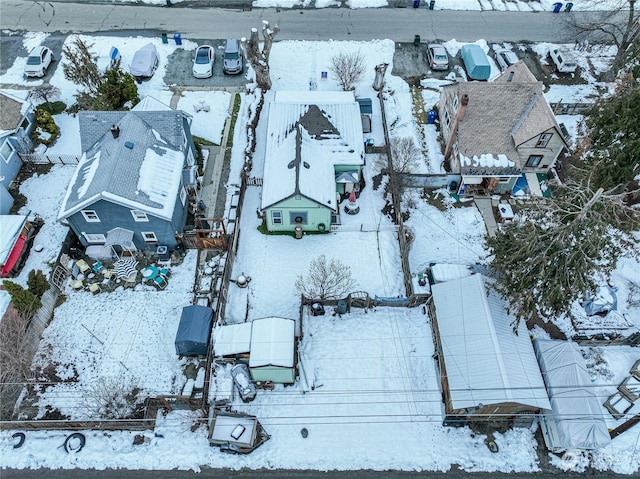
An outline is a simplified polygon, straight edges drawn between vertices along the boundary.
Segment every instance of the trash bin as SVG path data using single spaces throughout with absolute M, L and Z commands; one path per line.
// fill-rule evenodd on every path
M 174 33 L 173 38 L 174 40 L 176 45 L 182 45 L 181 34 L 179 33 Z
M 167 33 L 162 33 L 161 35 L 163 45 L 164 44 L 168 44 L 168 42 Z
M 572 2 L 568 2 L 565 7 L 565 11 L 568 12 L 570 12 L 573 6 L 573 4 Z
M 421 42 L 421 39 L 420 35 L 415 35 L 414 38 L 414 44 L 415 46 L 419 46 Z
M 413 0 L 413 8 L 419 8 L 420 4 L 420 0 Z
M 296 239 L 301 239 L 303 235 L 303 230 L 301 226 L 296 226 L 294 229 Z
M 348 304 L 346 300 L 340 300 L 337 302 L 337 306 L 336 310 L 337 314 L 345 314 L 347 311 L 347 306 Z
M 558 2 L 557 2 L 553 4 L 553 12 L 555 13 L 559 13 L 562 7 L 562 3 Z
M 434 124 L 438 116 L 438 114 L 436 110 L 429 110 L 427 114 L 428 124 Z
M 430 0 L 429 5 L 429 10 L 433 10 L 435 5 L 435 0 Z

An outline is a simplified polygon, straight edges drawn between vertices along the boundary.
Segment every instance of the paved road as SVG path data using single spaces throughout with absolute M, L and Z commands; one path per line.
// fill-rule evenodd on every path
M 253 27 L 260 27 L 263 19 L 280 23 L 279 40 L 325 40 L 329 39 L 366 41 L 376 38 L 388 38 L 400 42 L 412 42 L 415 35 L 420 35 L 423 41 L 437 39 L 455 39 L 465 42 L 483 38 L 491 42 L 544 41 L 560 43 L 575 41 L 566 31 L 565 22 L 569 15 L 588 16 L 601 14 L 597 12 L 576 12 L 555 14 L 548 12 L 457 11 L 453 10 L 431 11 L 424 8 L 349 9 L 345 8 L 276 10 L 272 9 L 255 9 L 248 11 L 206 8 L 189 8 L 95 3 L 47 2 L 36 2 L 24 0 L 2 0 L 1 29 L 52 32 L 83 32 L 126 31 L 179 32 L 188 38 L 221 38 L 247 36 Z

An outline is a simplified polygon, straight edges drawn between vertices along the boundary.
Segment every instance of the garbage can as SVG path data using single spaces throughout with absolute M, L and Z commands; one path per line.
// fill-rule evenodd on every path
M 438 114 L 436 110 L 429 110 L 427 114 L 428 124 L 434 124 L 438 116 Z
M 182 45 L 181 34 L 179 33 L 174 33 L 173 38 L 174 40 L 176 45 Z
M 419 8 L 420 4 L 420 0 L 413 0 L 413 8 Z
M 420 35 L 415 35 L 414 38 L 414 46 L 420 46 L 421 40 L 421 39 Z
M 565 11 L 568 12 L 570 12 L 573 6 L 573 4 L 572 2 L 568 2 L 565 7 Z
M 435 0 L 430 0 L 429 5 L 429 10 L 433 10 L 435 5 Z
M 336 310 L 337 314 L 345 314 L 347 311 L 348 302 L 345 300 L 340 300 L 337 302 L 337 306 Z
M 161 35 L 163 45 L 164 44 L 168 44 L 168 42 L 167 33 L 162 33 Z
M 555 13 L 559 13 L 562 7 L 562 3 L 558 2 L 553 4 L 553 12 Z
M 296 239 L 301 239 L 303 236 L 303 230 L 301 226 L 296 226 L 294 229 Z

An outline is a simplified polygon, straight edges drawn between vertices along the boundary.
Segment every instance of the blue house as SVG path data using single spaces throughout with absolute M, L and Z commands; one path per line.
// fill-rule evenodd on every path
M 11 184 L 15 179 L 22 165 L 19 153 L 31 153 L 33 147 L 30 136 L 34 123 L 34 107 L 28 99 L 29 91 L 0 91 L 0 214 L 5 215 L 9 213 L 14 201 L 8 190 Z
M 154 249 L 161 244 L 173 250 L 177 244 L 176 235 L 183 232 L 189 207 L 188 188 L 195 186 L 196 154 L 190 128 L 192 117 L 181 111 L 176 111 L 157 101 L 147 97 L 131 111 L 87 111 L 79 113 L 80 138 L 83 155 L 70 182 L 57 221 L 66 221 L 85 247 L 111 244 L 109 232 L 116 232 L 119 237 L 126 238 L 128 249 Z

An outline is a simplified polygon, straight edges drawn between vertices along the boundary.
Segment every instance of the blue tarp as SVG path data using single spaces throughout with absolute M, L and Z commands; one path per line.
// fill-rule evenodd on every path
M 524 195 L 528 195 L 529 193 L 529 187 L 528 183 L 524 174 L 517 179 L 517 180 L 513 188 L 512 189 L 512 194 L 515 195 L 523 194 Z
M 212 328 L 213 310 L 208 307 L 197 305 L 192 305 L 183 308 L 182 313 L 175 340 L 176 354 L 183 356 L 195 356 L 206 355 Z
M 481 47 L 475 44 L 470 44 L 462 46 L 461 50 L 461 56 L 467 72 L 468 77 L 475 80 L 488 80 L 491 73 L 491 67 L 488 59 Z

